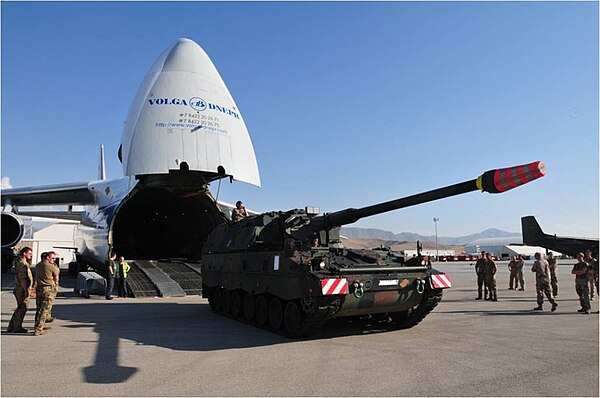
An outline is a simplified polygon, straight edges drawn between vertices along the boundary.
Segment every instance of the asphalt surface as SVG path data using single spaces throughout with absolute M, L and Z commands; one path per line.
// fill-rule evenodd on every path
M 364 322 L 333 320 L 313 338 L 302 340 L 291 340 L 212 314 L 206 301 L 198 296 L 171 298 L 118 299 L 107 301 L 99 295 L 86 300 L 72 293 L 73 278 L 63 277 L 61 291 L 55 303 L 53 329 L 43 336 L 5 334 L 15 303 L 11 291 L 14 275 L 2 275 L 1 354 L 1 396 L 365 396 L 599 396 L 599 332 L 598 299 L 592 303 L 593 315 L 583 315 L 576 312 L 579 305 L 570 271 L 573 261 L 559 261 L 559 309 L 552 314 L 547 303 L 544 312 L 532 312 L 535 302 L 534 276 L 529 270 L 531 262 L 526 262 L 526 291 L 508 291 L 508 273 L 505 262 L 499 262 L 499 302 L 476 301 L 476 280 L 472 266 L 469 262 L 435 265 L 453 277 L 453 287 L 445 292 L 443 301 L 422 323 L 409 330 L 391 330 Z M 24 326 L 33 329 L 33 307 L 26 316 Z

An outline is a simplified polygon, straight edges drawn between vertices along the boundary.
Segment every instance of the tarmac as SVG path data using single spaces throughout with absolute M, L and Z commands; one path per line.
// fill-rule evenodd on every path
M 599 333 L 598 298 L 592 303 L 592 315 L 576 313 L 580 307 L 570 270 L 576 260 L 559 260 L 559 308 L 553 314 L 547 301 L 543 312 L 531 311 L 536 305 L 534 275 L 530 272 L 531 260 L 525 263 L 526 291 L 508 291 L 508 271 L 505 262 L 498 262 L 498 302 L 476 301 L 476 278 L 472 262 L 440 263 L 433 266 L 451 275 L 453 287 L 445 291 L 443 300 L 433 312 L 416 327 L 406 330 L 389 330 L 381 325 L 345 319 L 332 320 L 319 332 L 309 339 L 291 340 L 212 313 L 206 300 L 198 296 L 170 298 L 117 298 L 107 302 L 103 296 L 80 297 L 73 292 L 74 278 L 62 275 L 59 295 L 55 303 L 53 329 L 41 336 L 9 334 L 5 332 L 15 306 L 12 290 L 15 274 L 2 274 L 1 317 L 1 396 L 426 396 L 599 396 Z M 33 299 L 23 325 L 32 330 L 35 303 Z

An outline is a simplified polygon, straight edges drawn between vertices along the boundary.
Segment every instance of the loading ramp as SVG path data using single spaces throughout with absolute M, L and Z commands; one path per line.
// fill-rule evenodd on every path
M 202 280 L 200 272 L 200 263 L 179 259 L 173 260 L 129 260 L 128 263 L 132 266 L 128 278 L 128 285 L 134 297 L 180 297 L 188 295 L 200 295 L 202 290 Z

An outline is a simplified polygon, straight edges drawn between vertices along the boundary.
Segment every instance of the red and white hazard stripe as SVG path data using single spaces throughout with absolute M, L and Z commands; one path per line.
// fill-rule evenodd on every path
M 330 279 L 321 279 L 322 295 L 327 295 L 348 294 L 348 283 L 346 279 L 340 278 L 334 278 Z
M 435 288 L 450 288 L 451 286 L 451 279 L 450 275 L 446 274 L 433 274 L 432 276 L 431 274 L 431 279 L 432 283 Z

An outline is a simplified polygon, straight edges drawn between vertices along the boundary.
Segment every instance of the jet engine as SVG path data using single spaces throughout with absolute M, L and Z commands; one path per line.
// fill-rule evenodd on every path
M 2 248 L 12 247 L 19 243 L 23 237 L 24 233 L 24 225 L 22 221 L 18 216 L 13 213 L 7 212 L 1 212 L 1 244 Z

